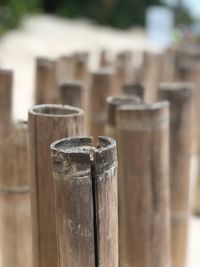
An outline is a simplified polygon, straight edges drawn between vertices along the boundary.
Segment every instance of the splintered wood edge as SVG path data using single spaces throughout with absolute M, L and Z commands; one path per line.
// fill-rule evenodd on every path
M 82 109 L 67 105 L 48 104 L 43 104 L 39 105 L 36 105 L 30 108 L 29 110 L 29 114 L 31 114 L 35 116 L 39 116 L 54 117 L 68 117 L 81 116 L 85 113 L 84 112 Z

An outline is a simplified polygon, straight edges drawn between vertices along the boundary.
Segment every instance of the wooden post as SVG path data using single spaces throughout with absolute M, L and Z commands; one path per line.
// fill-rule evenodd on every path
M 27 148 L 27 124 L 19 121 L 14 128 L 10 142 L 13 148 L 9 158 L 11 171 L 12 177 L 9 177 L 12 184 L 1 186 L 0 192 L 1 194 L 1 216 L 2 224 L 1 239 L 3 244 L 2 249 L 2 266 L 9 267 L 31 267 L 32 258 L 31 239 L 31 224 L 30 201 L 30 193 L 28 171 Z
M 59 261 L 59 267 L 74 266 L 85 266 L 89 267 L 100 266 L 109 266 L 118 267 L 118 215 L 117 208 L 118 204 L 117 199 L 117 165 L 116 144 L 113 139 L 105 137 L 99 137 L 99 144 L 95 147 L 92 143 L 92 138 L 81 137 L 79 138 L 69 138 L 58 141 L 51 145 L 53 164 L 53 174 L 55 187 L 56 209 L 58 239 Z
M 77 107 L 79 107 L 83 108 L 84 104 L 84 98 L 83 87 L 83 83 L 79 81 L 67 81 L 62 83 L 61 83 L 59 87 L 60 97 L 60 103 L 65 105 L 65 104 Z
M 57 59 L 57 79 L 58 83 L 60 83 L 67 80 L 74 80 L 75 78 L 75 59 L 73 55 L 67 55 L 69 56 L 63 55 Z
M 158 85 L 160 82 L 162 73 L 161 60 L 161 55 L 155 54 L 148 54 L 145 59 L 144 77 L 143 77 L 145 89 L 145 102 L 148 103 L 152 103 L 156 100 L 157 94 Z
M 36 90 L 35 103 L 38 104 L 42 104 L 49 103 L 47 104 L 57 103 L 58 99 L 59 92 L 58 92 L 56 76 L 56 64 L 54 61 L 44 58 L 37 58 L 36 63 Z
M 33 249 L 33 267 L 49 267 L 51 266 L 58 267 L 58 259 L 56 239 L 55 203 L 54 202 L 54 190 L 51 167 L 50 145 L 53 141 L 70 136 L 77 136 L 83 133 L 83 111 L 80 109 L 68 106 L 56 105 L 40 105 L 32 107 L 29 111 L 29 150 L 30 168 L 32 193 L 31 197 L 32 211 Z
M 144 86 L 140 83 L 127 83 L 123 85 L 122 92 L 126 95 L 132 96 L 136 96 L 140 98 L 143 102 L 145 93 Z
M 78 52 L 80 53 L 75 53 L 74 55 L 75 67 L 75 71 L 74 76 L 75 80 L 79 80 L 85 82 L 83 83 L 87 83 L 88 81 L 88 64 L 89 54 L 86 52 Z
M 102 69 L 92 74 L 92 83 L 89 92 L 89 109 L 88 111 L 89 115 L 90 127 L 90 131 L 89 131 L 92 136 L 97 137 L 100 135 L 104 135 L 104 131 L 107 113 L 106 115 L 106 99 L 110 94 L 111 96 L 114 89 L 114 71 L 111 69 Z
M 116 111 L 119 106 L 126 104 L 132 104 L 141 103 L 140 98 L 131 96 L 124 96 L 112 97 L 112 96 L 107 98 L 107 120 L 106 124 L 105 133 L 106 135 L 114 138 L 117 139 L 116 124 Z
M 170 101 L 170 176 L 171 214 L 171 242 L 172 264 L 173 267 L 182 267 L 186 266 L 188 220 L 189 216 L 189 181 L 190 169 L 191 147 L 191 126 L 192 104 L 192 100 L 194 89 L 193 84 L 183 83 L 161 83 L 159 87 L 159 93 L 160 99 L 164 99 Z
M 126 105 L 118 107 L 117 114 L 118 146 L 120 167 L 119 180 L 119 239 L 120 267 L 134 267 L 132 266 L 142 267 L 146 266 L 151 267 L 157 266 L 162 267 L 171 266 L 170 261 L 170 227 L 169 204 L 169 164 L 168 160 L 169 156 L 168 150 L 169 140 L 169 107 L 168 103 L 164 101 L 149 105 L 140 104 L 134 105 Z
M 106 50 L 102 50 L 100 54 L 99 63 L 99 68 L 105 68 L 111 66 L 111 63 L 108 58 L 107 52 Z

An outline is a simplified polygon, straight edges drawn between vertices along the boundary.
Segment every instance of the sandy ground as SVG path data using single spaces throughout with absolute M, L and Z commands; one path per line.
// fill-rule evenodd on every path
M 111 56 L 117 52 L 124 49 L 130 49 L 134 51 L 140 51 L 144 49 L 150 48 L 150 44 L 142 31 L 137 30 L 121 31 L 93 25 L 87 21 L 74 21 L 64 20 L 56 18 L 44 16 L 35 16 L 30 18 L 26 18 L 19 30 L 8 32 L 5 36 L 0 39 L 0 66 L 5 68 L 14 69 L 15 76 L 14 81 L 13 110 L 13 115 L 15 119 L 27 119 L 27 109 L 32 105 L 33 101 L 34 75 L 34 58 L 37 56 L 46 56 L 54 58 L 62 54 L 77 51 L 90 51 L 91 55 L 90 68 L 95 68 L 100 50 L 105 48 L 111 51 Z M 200 220 L 192 217 L 190 221 L 188 267 L 200 267 Z

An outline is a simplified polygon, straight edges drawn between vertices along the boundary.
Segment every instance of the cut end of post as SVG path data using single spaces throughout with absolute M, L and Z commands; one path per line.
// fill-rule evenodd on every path
M 120 96 L 112 97 L 114 96 L 109 96 L 106 101 L 107 101 L 108 110 L 107 119 L 107 123 L 112 126 L 115 126 L 116 122 L 116 110 L 119 106 L 129 104 L 135 105 L 133 104 L 139 104 L 141 102 L 139 97 L 129 96 Z
M 187 82 L 161 82 L 159 86 L 159 90 L 161 94 L 164 93 L 176 95 L 181 95 L 185 96 L 193 94 L 193 93 L 195 89 L 195 85 L 193 83 Z
M 150 130 L 159 128 L 164 127 L 168 127 L 169 123 L 169 102 L 167 101 L 161 101 L 156 103 L 148 104 L 126 105 L 121 105 L 119 108 L 118 106 L 116 114 L 117 120 L 117 127 L 118 129 L 129 130 Z
M 29 109 L 29 113 L 33 114 L 31 115 L 44 116 L 51 116 L 56 117 L 54 116 L 61 117 L 66 117 L 83 115 L 84 114 L 83 110 L 78 108 L 66 105 L 47 104 L 42 104 L 44 105 L 36 105 Z
M 65 173 L 72 172 L 75 174 L 79 171 L 90 170 L 92 165 L 95 164 L 97 171 L 100 171 L 103 163 L 104 169 L 112 164 L 117 159 L 116 152 L 116 141 L 109 137 L 100 136 L 98 139 L 98 143 L 96 146 L 93 142 L 93 137 L 74 137 L 62 139 L 55 142 L 51 144 L 51 148 L 52 156 L 54 163 L 58 163 L 60 169 L 60 165 L 64 162 L 66 158 L 71 161 L 76 168 L 69 166 L 63 165 L 63 168 L 65 168 Z M 55 168 L 57 166 L 54 164 Z
M 144 87 L 142 83 L 127 83 L 125 84 L 124 84 L 122 89 L 124 94 L 129 95 L 135 95 L 141 98 L 142 100 L 144 97 Z

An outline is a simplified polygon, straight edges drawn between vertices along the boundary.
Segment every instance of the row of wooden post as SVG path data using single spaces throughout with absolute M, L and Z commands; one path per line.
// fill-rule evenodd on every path
M 63 73 L 69 73 L 67 67 L 71 69 L 68 58 L 60 58 L 60 81 L 58 85 L 54 62 L 43 59 L 37 59 L 36 100 L 39 105 L 30 108 L 28 122 L 29 154 L 26 141 L 27 127 L 25 123 L 14 123 L 11 116 L 12 74 L 8 71 L 0 71 L 0 129 L 1 141 L 0 145 L 1 183 L 0 193 L 1 203 L 1 247 L 3 267 L 24 266 L 43 267 L 89 266 L 117 267 L 119 262 L 120 267 L 167 267 L 185 267 L 189 210 L 189 180 L 193 98 L 195 90 L 191 83 L 159 83 L 160 79 L 156 73 L 160 67 L 151 68 L 146 70 L 153 84 L 147 86 L 129 81 L 121 88 L 124 81 L 116 70 L 109 66 L 92 74 L 90 89 L 83 87 L 88 81 L 88 72 L 84 63 L 88 56 L 84 55 L 76 55 L 78 70 L 74 81 L 65 81 Z M 127 64 L 128 56 L 121 56 L 117 59 L 121 67 Z M 84 137 L 84 124 L 94 138 Z M 32 223 L 33 254 L 30 250 L 31 232 L 29 228 Z M 119 197 L 119 256 L 118 253 L 118 195 Z M 30 182 L 28 173 L 27 154 L 29 155 Z M 118 150 L 119 173 L 117 181 L 117 154 Z M 88 122 L 84 123 L 84 112 L 80 107 L 84 108 Z M 29 208 L 30 188 L 31 190 L 31 217 Z M 104 134 L 114 138 L 98 137 Z M 147 95 L 146 91 L 148 86 L 152 88 Z M 117 96 L 121 90 L 125 96 Z M 77 106 L 73 107 L 65 104 Z

